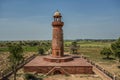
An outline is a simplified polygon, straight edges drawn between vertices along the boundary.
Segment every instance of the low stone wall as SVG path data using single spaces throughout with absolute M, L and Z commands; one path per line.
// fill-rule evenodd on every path
M 100 66 L 94 62 L 90 60 L 86 57 L 84 56 L 80 56 L 83 58 L 87 60 L 87 62 L 91 64 L 98 69 L 111 78 L 111 79 L 116 80 L 120 80 L 120 78 L 111 73 Z
M 69 74 L 93 74 L 92 66 L 57 66 L 61 68 L 64 69 L 65 72 L 69 73 Z M 24 66 L 24 70 L 26 72 L 44 73 L 44 74 L 47 74 L 50 70 L 52 70 L 55 66 Z M 63 72 L 63 71 L 61 71 L 61 69 L 59 69 L 59 71 Z M 66 73 L 62 73 L 62 74 L 66 74 Z M 54 72 L 53 73 L 54 74 Z M 58 69 L 57 70 L 58 70 Z
M 68 66 L 66 67 L 67 66 L 63 67 L 65 71 L 66 71 L 71 74 L 93 74 L 92 66 Z

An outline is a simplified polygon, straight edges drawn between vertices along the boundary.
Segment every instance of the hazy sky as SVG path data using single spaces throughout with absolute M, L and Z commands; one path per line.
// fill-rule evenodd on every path
M 58 9 L 61 13 L 63 17 L 62 21 L 63 21 L 65 25 L 64 26 L 63 28 L 64 32 L 64 39 L 110 39 L 116 38 L 120 37 L 120 0 L 0 0 L 0 40 L 47 40 L 45 39 L 51 40 L 52 38 L 52 29 L 51 22 L 53 21 L 53 17 L 52 17 L 55 11 Z

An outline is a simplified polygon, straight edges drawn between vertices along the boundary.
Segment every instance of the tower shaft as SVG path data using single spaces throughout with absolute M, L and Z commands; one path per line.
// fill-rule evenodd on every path
M 53 30 L 52 44 L 52 56 L 55 57 L 62 57 L 64 55 L 64 51 L 63 38 L 63 33 L 62 26 L 65 24 L 61 21 L 61 17 L 63 16 L 56 14 L 58 15 L 54 15 L 54 21 L 52 22 Z
M 63 32 L 62 27 L 53 27 L 53 32 L 52 45 L 52 56 L 55 57 L 62 57 L 63 55 L 64 48 L 62 47 L 64 47 L 63 44 Z

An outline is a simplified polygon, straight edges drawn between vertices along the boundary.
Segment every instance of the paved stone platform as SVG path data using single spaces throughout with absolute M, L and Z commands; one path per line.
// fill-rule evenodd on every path
M 87 61 L 83 59 L 78 56 L 77 57 L 75 56 L 70 56 L 74 58 L 73 59 L 72 61 L 57 63 L 58 62 L 51 62 L 44 60 L 44 57 L 46 56 L 38 56 L 32 60 L 24 66 L 24 71 L 27 72 L 34 72 L 39 73 L 52 74 L 56 73 L 67 74 L 91 74 L 93 73 L 92 66 L 92 65 L 87 62 Z
M 54 63 L 56 62 L 51 62 L 45 61 L 43 58 L 46 56 L 38 56 L 31 61 L 24 66 L 90 66 L 92 65 L 87 62 L 85 62 L 87 61 L 79 57 L 76 57 L 72 56 L 73 58 L 73 60 L 68 62 L 56 63 L 58 62 Z M 53 57 L 53 59 L 54 59 L 54 58 Z

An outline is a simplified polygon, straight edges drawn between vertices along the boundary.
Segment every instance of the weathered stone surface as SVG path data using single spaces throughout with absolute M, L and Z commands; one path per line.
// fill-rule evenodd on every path
M 60 68 L 56 70 L 60 70 L 62 74 L 67 74 L 65 73 L 74 74 L 92 74 L 93 73 L 92 68 L 92 66 L 87 62 L 83 59 L 78 57 L 79 58 L 73 58 L 73 60 L 72 61 L 57 63 L 58 62 L 53 62 L 45 61 L 43 58 L 46 56 L 38 56 L 35 58 L 27 64 L 24 66 L 24 71 L 27 72 L 31 72 L 42 73 L 46 74 L 55 67 L 60 67 Z M 51 71 L 50 75 L 51 74 L 54 74 L 55 71 Z M 64 72 L 61 71 L 61 67 L 64 71 Z
M 62 28 L 64 24 L 65 23 L 61 21 L 61 17 L 63 16 L 58 16 L 57 14 L 57 18 L 55 15 L 54 17 L 54 21 L 52 22 L 53 30 L 52 44 L 52 56 L 55 57 L 62 57 L 64 55 L 64 51 L 63 40 L 63 32 Z

